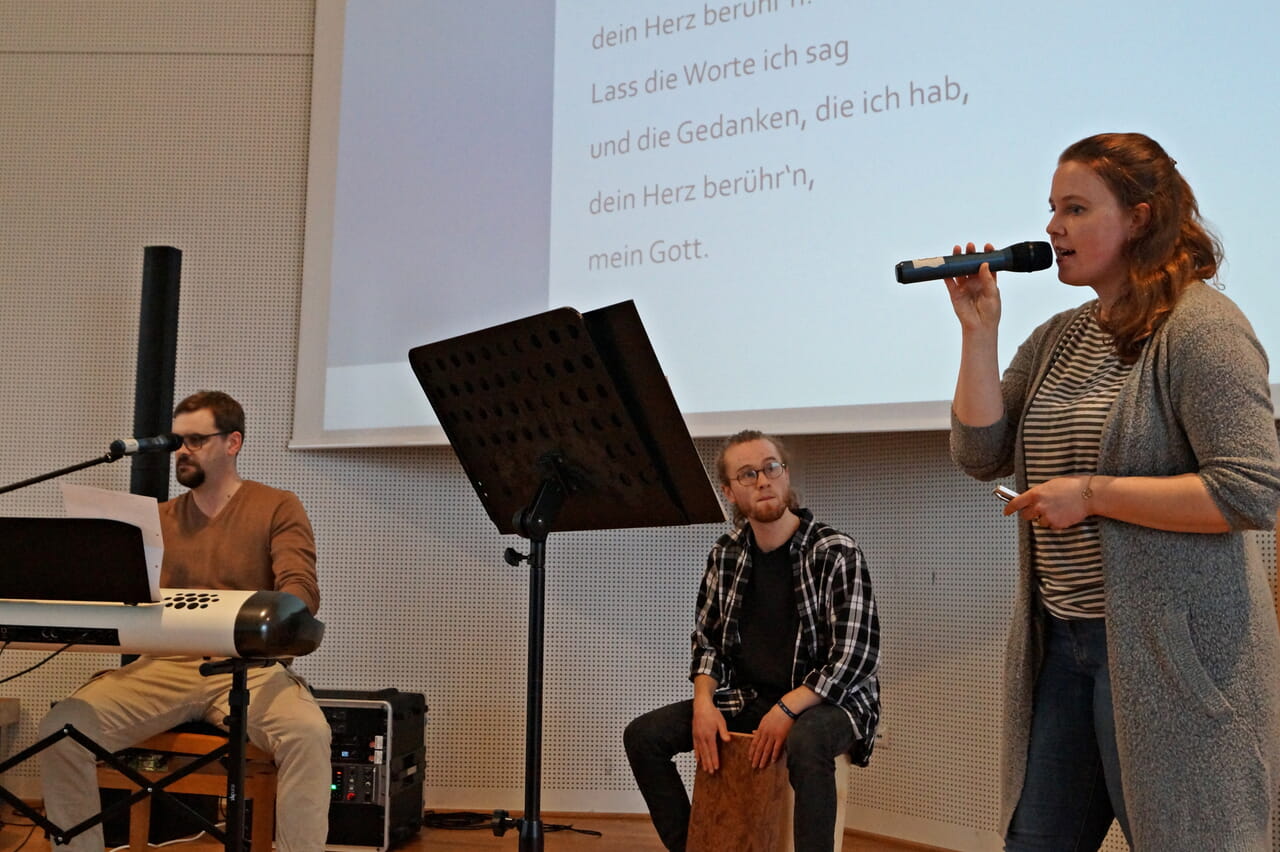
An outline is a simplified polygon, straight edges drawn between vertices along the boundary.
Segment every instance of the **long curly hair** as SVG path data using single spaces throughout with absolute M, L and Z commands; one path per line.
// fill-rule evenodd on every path
M 1113 337 L 1117 354 L 1126 364 L 1135 361 L 1146 341 L 1156 332 L 1186 289 L 1197 281 L 1215 281 L 1223 256 L 1221 243 L 1203 222 L 1192 189 L 1176 168 L 1176 163 L 1157 142 L 1140 133 L 1103 133 L 1085 138 L 1064 149 L 1058 163 L 1077 162 L 1091 169 L 1110 189 L 1123 207 L 1130 209 L 1145 202 L 1151 210 L 1147 227 L 1123 247 L 1128 263 L 1128 285 L 1110 308 L 1101 326 Z

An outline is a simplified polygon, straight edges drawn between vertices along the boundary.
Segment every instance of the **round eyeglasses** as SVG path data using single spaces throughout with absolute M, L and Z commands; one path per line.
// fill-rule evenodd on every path
M 762 472 L 767 479 L 772 480 L 779 478 L 788 466 L 780 461 L 773 460 L 766 462 L 760 469 L 746 468 L 739 471 L 734 478 L 741 485 L 747 487 L 755 485 L 759 476 Z

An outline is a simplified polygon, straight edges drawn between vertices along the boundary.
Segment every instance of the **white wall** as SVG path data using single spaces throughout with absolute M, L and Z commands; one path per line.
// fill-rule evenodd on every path
M 319 537 L 326 642 L 297 666 L 319 687 L 421 691 L 428 701 L 426 806 L 483 811 L 522 807 L 527 574 L 502 562 L 501 549 L 521 542 L 495 534 L 448 447 L 289 452 L 306 177 L 313 6 L 311 1 L 12 0 L 0 6 L 0 339 L 0 485 L 98 455 L 109 440 L 130 432 L 142 247 L 173 244 L 184 251 L 177 393 L 222 387 L 244 401 L 250 421 L 242 465 L 246 475 L 297 491 L 309 509 Z M 999 665 L 1013 573 L 1013 531 L 983 487 L 953 470 L 942 433 L 797 437 L 797 479 L 819 516 L 855 534 L 867 552 L 882 612 L 885 743 L 850 785 L 852 826 L 958 849 L 996 849 Z M 548 550 L 543 809 L 643 811 L 620 748 L 621 728 L 636 713 L 686 695 L 687 639 L 702 559 L 719 527 L 552 535 Z M 22 697 L 23 717 L 8 751 L 30 744 L 42 709 L 114 657 L 68 654 L 0 688 L 0 694 Z M 51 515 L 60 512 L 55 483 L 0 497 L 3 515 Z M 127 490 L 127 461 L 71 475 L 71 481 Z M 9 771 L 5 783 L 28 796 L 38 792 L 33 764 Z M 0 677 L 24 668 L 42 655 L 11 651 L 0 656 Z M 874 365 L 850 364 L 847 381 Z M 714 453 L 715 441 L 698 442 L 705 459 Z M 1259 537 L 1272 562 L 1273 536 Z

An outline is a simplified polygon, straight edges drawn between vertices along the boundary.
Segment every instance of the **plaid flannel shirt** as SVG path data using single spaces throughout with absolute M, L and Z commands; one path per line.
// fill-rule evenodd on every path
M 800 526 L 789 542 L 799 626 L 792 666 L 792 688 L 803 684 L 847 713 L 859 737 L 850 755 L 861 766 L 868 762 L 879 717 L 878 671 L 880 650 L 878 617 L 865 558 L 851 537 L 815 520 L 809 510 L 799 508 Z M 690 679 L 702 673 L 717 680 L 716 706 L 732 717 L 757 695 L 749 685 L 737 685 L 731 661 L 740 643 L 739 622 L 743 593 L 750 580 L 751 529 L 749 524 L 722 536 L 712 548 L 697 599 L 696 628 L 691 638 L 693 655 Z

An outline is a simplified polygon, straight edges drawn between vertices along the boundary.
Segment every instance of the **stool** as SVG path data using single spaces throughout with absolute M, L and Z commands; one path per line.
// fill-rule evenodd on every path
M 254 802 L 250 836 L 250 852 L 272 852 L 276 787 L 276 768 L 269 755 L 248 742 L 246 748 L 243 799 Z M 224 745 L 227 737 L 209 734 L 170 731 L 151 736 L 132 748 L 181 756 L 202 756 Z M 215 761 L 164 787 L 167 792 L 225 797 L 227 792 L 227 775 L 221 761 Z M 130 810 L 129 849 L 133 852 L 147 852 L 149 839 L 152 797 L 148 796 L 133 804 Z M 100 764 L 96 772 L 100 788 L 135 791 L 139 786 L 122 773 Z M 173 770 L 137 770 L 151 781 L 159 780 Z
M 748 756 L 752 735 L 731 733 L 729 743 L 719 742 L 720 769 L 713 775 L 700 768 L 696 770 L 687 845 L 688 852 L 793 852 L 794 793 L 790 785 L 784 755 L 768 767 L 758 770 L 751 768 Z M 850 760 L 847 754 L 837 758 L 835 765 L 837 809 L 834 831 L 836 850 L 840 850 L 843 840 Z

